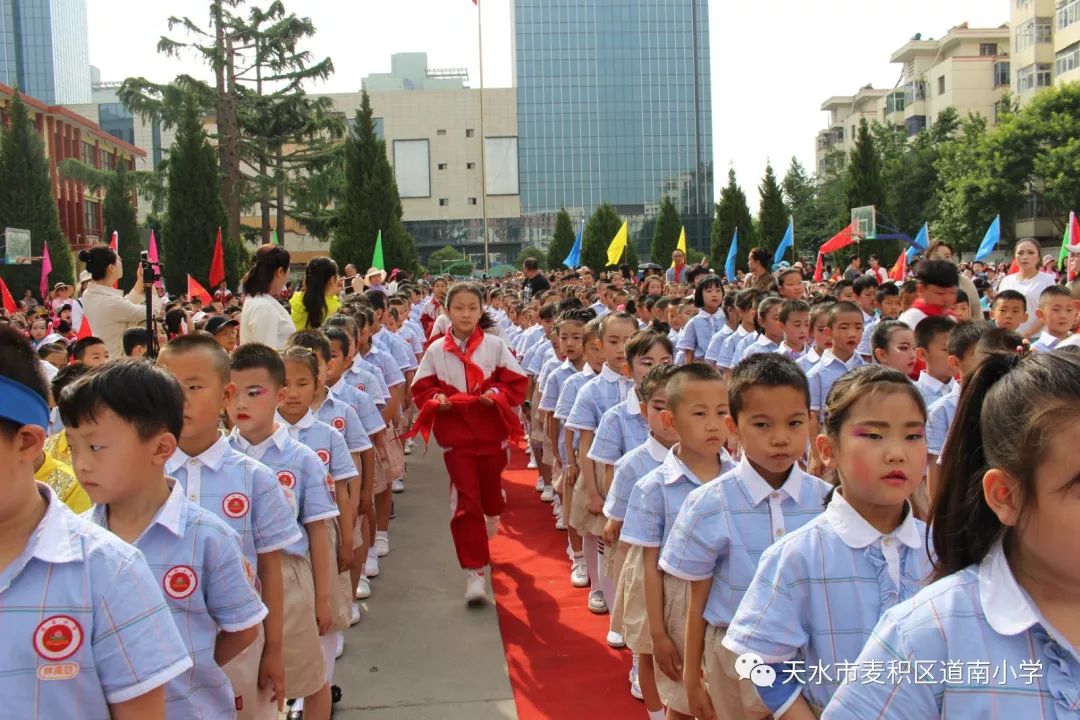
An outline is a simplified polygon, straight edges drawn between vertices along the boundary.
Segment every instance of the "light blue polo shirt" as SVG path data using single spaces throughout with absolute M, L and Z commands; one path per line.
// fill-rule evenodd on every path
M 846 363 L 836 358 L 831 349 L 826 349 L 819 360 L 807 373 L 810 395 L 810 411 L 818 415 L 820 422 L 823 418 L 825 401 L 832 386 L 837 380 L 851 370 L 866 364 L 858 353 L 854 353 Z
M 641 446 L 649 435 L 648 421 L 640 413 L 640 402 L 636 391 L 631 388 L 624 400 L 608 410 L 603 414 L 595 433 L 588 457 L 592 460 L 613 466 L 632 449 Z
M 624 521 L 631 492 L 639 481 L 662 464 L 669 451 L 650 433 L 645 442 L 632 450 L 616 463 L 611 486 L 605 499 L 604 513 L 607 518 L 621 522 Z

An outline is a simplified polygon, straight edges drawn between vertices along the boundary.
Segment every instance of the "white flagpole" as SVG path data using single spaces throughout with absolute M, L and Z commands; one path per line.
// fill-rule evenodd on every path
M 484 264 L 485 271 L 490 271 L 490 261 L 486 196 L 486 155 L 484 121 L 484 81 L 482 35 L 482 9 L 480 5 L 480 0 L 477 0 L 478 40 L 480 87 L 480 133 L 481 155 L 480 175 L 481 187 L 481 201 L 483 224 L 483 242 Z

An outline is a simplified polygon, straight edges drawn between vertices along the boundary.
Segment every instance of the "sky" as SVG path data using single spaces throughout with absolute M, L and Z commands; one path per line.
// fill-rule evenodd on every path
M 717 193 L 726 182 L 727 169 L 732 166 L 753 210 L 758 202 L 757 187 L 769 161 L 781 178 L 794 155 L 812 173 L 816 133 L 827 125 L 827 114 L 819 109 L 825 99 L 834 95 L 851 95 L 868 83 L 879 89 L 899 84 L 901 67 L 889 63 L 889 56 L 918 32 L 926 38 L 943 36 L 949 28 L 967 21 L 971 27 L 996 27 L 1008 21 L 1011 0 L 709 0 L 715 182 Z M 429 68 L 468 68 L 471 86 L 479 87 L 478 19 L 482 20 L 484 87 L 511 87 L 511 0 L 482 0 L 482 16 L 470 0 L 285 0 L 287 10 L 312 19 L 318 34 L 309 48 L 318 58 L 329 56 L 335 64 L 335 76 L 310 90 L 317 92 L 356 92 L 365 74 L 390 71 L 390 55 L 400 52 L 428 52 Z M 181 39 L 183 32 L 168 33 L 168 15 L 187 16 L 205 26 L 210 2 L 206 0 L 88 0 L 90 59 L 106 81 L 139 75 L 161 83 L 182 72 L 208 77 L 208 71 L 189 54 L 176 59 L 159 54 L 155 48 L 161 34 Z

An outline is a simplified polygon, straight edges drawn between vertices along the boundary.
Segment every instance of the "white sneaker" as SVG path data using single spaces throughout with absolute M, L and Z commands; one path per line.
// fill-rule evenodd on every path
M 466 570 L 466 580 L 465 599 L 468 605 L 477 605 L 486 602 L 487 598 L 485 576 L 485 569 L 473 570 Z
M 390 545 L 388 537 L 382 536 L 377 536 L 375 540 L 374 547 L 378 558 L 384 557 L 390 553 Z
M 364 573 L 368 579 L 373 578 L 378 576 L 380 572 L 378 556 L 375 554 L 369 552 L 365 565 Z
M 345 642 L 344 641 L 344 636 L 342 632 L 337 632 L 336 637 L 335 659 L 339 658 L 343 655 Z
M 410 438 L 404 445 L 403 450 L 403 455 L 411 455 L 413 450 L 413 442 Z
M 405 491 L 405 486 L 403 480 L 399 478 L 392 481 L 391 489 L 393 493 L 401 493 Z
M 535 458 L 531 457 L 527 465 L 527 469 L 534 470 L 538 468 Z
M 602 591 L 598 590 L 592 590 L 589 595 L 588 606 L 589 611 L 595 614 L 606 614 L 608 610 Z
M 545 485 L 542 492 L 540 497 L 541 501 L 546 503 L 550 503 L 554 501 L 555 495 L 554 489 L 552 485 Z
M 556 518 L 554 528 L 559 531 L 563 531 L 567 530 L 567 526 L 565 521 L 561 514 Z
M 366 599 L 370 597 L 372 593 L 372 588 L 368 578 L 362 575 L 356 588 L 356 599 L 361 600 Z
M 538 493 L 543 491 L 545 487 L 545 482 L 543 477 L 538 477 L 535 485 L 535 489 Z
M 552 515 L 558 515 L 562 514 L 562 509 L 561 502 L 558 500 L 558 496 L 555 496 L 555 500 L 553 501 L 552 508 Z
M 619 649 L 626 647 L 623 637 L 620 633 L 613 631 L 609 631 L 606 637 L 606 641 L 608 645 L 614 648 Z
M 361 617 L 359 605 L 355 600 L 352 604 L 352 607 L 350 617 L 350 626 L 354 626 L 360 622 Z M 609 635 L 609 645 L 610 643 L 610 633 Z
M 488 538 L 491 539 L 495 537 L 498 532 L 500 520 L 500 516 L 496 515 L 497 516 L 485 516 L 485 522 L 486 522 Z
M 630 685 L 630 692 L 631 696 L 640 701 L 643 700 L 643 695 L 640 687 L 638 674 L 635 669 L 632 669 L 629 677 Z
M 571 586 L 578 588 L 583 588 L 589 585 L 588 571 L 584 559 L 573 561 L 570 578 Z

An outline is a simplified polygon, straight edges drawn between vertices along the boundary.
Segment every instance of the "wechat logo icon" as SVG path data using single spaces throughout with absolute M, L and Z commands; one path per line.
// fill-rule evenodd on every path
M 749 679 L 755 686 L 763 688 L 773 686 L 776 679 L 775 670 L 770 666 L 765 664 L 761 657 L 753 653 L 744 653 L 735 660 L 735 670 L 740 679 L 744 680 Z

